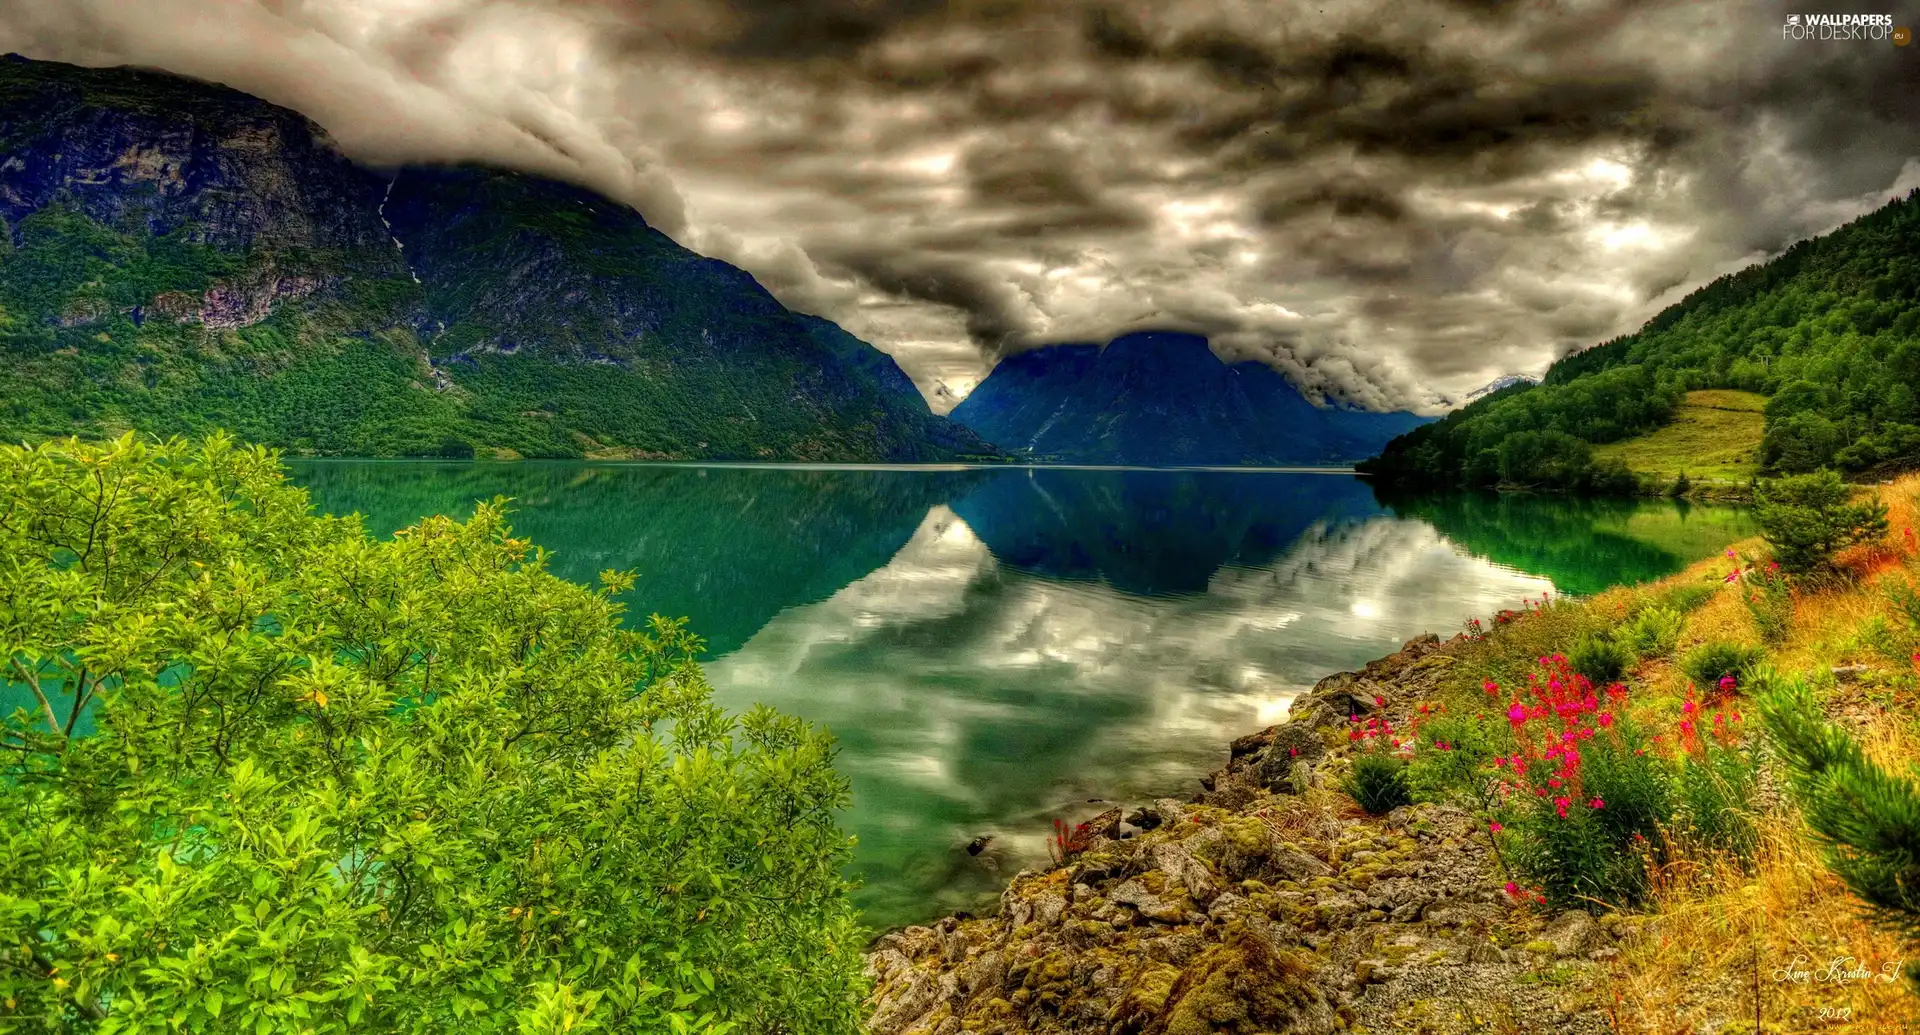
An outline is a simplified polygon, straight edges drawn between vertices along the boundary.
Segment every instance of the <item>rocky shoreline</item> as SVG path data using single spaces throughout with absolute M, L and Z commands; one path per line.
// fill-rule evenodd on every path
M 1349 717 L 1383 715 L 1399 725 L 1432 693 L 1465 637 L 1444 642 L 1428 634 L 1359 671 L 1331 675 L 1294 702 L 1287 721 L 1233 742 L 1227 764 L 1202 780 L 1203 792 L 1186 801 L 1165 798 L 1127 815 L 1112 809 L 1090 823 L 1082 848 L 1064 866 L 1017 875 L 989 918 L 959 914 L 887 934 L 868 950 L 873 1035 L 1065 1033 L 1152 1035 L 1357 1032 L 1609 1032 L 1606 963 L 1635 923 L 1578 911 L 1556 915 L 1511 903 L 1488 835 L 1461 809 L 1422 803 L 1370 818 L 1336 789 L 1347 764 Z

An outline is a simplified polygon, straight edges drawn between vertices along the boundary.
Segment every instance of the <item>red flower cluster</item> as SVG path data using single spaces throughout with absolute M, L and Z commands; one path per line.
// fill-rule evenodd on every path
M 1063 865 L 1090 847 L 1092 832 L 1088 823 L 1081 823 L 1071 826 L 1057 818 L 1053 821 L 1055 833 L 1048 843 L 1049 853 L 1057 864 Z
M 1511 897 L 1520 902 L 1536 902 L 1540 904 L 1545 904 L 1547 900 L 1546 895 L 1537 889 L 1530 891 L 1523 888 L 1515 882 L 1509 880 L 1505 886 L 1506 893 Z
M 1367 740 L 1375 740 L 1377 745 L 1388 745 L 1393 749 L 1400 749 L 1403 741 L 1395 735 L 1395 731 L 1390 721 L 1383 716 L 1368 717 L 1364 722 L 1358 714 L 1348 717 L 1351 727 L 1348 734 L 1350 742 L 1357 744 Z M 1411 749 L 1410 741 L 1407 748 Z
M 1682 707 L 1682 715 L 1676 727 L 1682 749 L 1690 753 L 1697 753 L 1703 749 L 1695 717 L 1699 709 L 1694 697 L 1695 689 L 1690 683 Z M 1734 727 L 1742 722 L 1741 712 L 1724 710 L 1714 711 L 1708 735 L 1723 746 L 1731 747 L 1738 743 Z M 1730 693 L 1732 676 L 1724 676 L 1720 682 L 1721 689 Z
M 1505 713 L 1520 751 L 1493 759 L 1501 781 L 1499 793 L 1503 799 L 1516 791 L 1529 792 L 1540 798 L 1551 797 L 1557 815 L 1566 819 L 1580 798 L 1581 744 L 1615 725 L 1611 707 L 1624 700 L 1628 690 L 1618 682 L 1605 689 L 1605 701 L 1587 678 L 1573 670 L 1564 654 L 1538 658 L 1538 667 L 1530 675 L 1526 692 L 1515 695 Z M 1605 805 L 1599 797 L 1592 797 L 1585 807 L 1597 810 Z
M 1535 612 L 1546 610 L 1551 604 L 1550 594 L 1544 594 L 1537 603 L 1531 598 L 1523 598 L 1523 608 L 1519 610 L 1503 609 L 1493 616 L 1493 620 L 1496 625 L 1507 625 Z M 1475 618 L 1468 623 L 1469 636 L 1476 639 L 1484 639 L 1486 634 L 1479 620 Z

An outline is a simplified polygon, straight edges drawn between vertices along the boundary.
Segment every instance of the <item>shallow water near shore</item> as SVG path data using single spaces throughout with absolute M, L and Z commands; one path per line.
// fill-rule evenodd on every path
M 881 928 L 988 904 L 1015 870 L 1043 859 L 1052 819 L 1078 820 L 1115 802 L 1191 793 L 1197 777 L 1224 762 L 1229 740 L 1283 719 L 1290 699 L 1330 672 L 1356 668 L 1426 630 L 1450 635 L 1468 621 L 1549 593 L 1584 594 L 1664 575 L 1753 531 L 1745 510 L 1662 501 L 1590 501 L 1463 495 L 1380 499 L 1366 481 L 1344 473 L 949 467 L 925 468 L 313 461 L 290 465 L 322 511 L 362 513 L 381 536 L 430 514 L 470 515 L 475 500 L 512 496 L 516 531 L 552 551 L 555 573 L 583 581 L 610 567 L 640 572 L 630 610 L 687 617 L 708 643 L 707 671 L 725 707 L 765 703 L 831 727 L 856 799 L 843 824 L 856 838 L 857 899 L 869 924 Z M 992 839 L 978 857 L 965 850 L 974 838 Z

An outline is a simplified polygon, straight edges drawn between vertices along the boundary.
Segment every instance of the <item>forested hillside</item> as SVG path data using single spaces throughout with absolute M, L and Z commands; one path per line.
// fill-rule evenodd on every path
M 371 170 L 352 163 L 305 117 L 232 90 L 163 74 L 0 59 L 0 439 L 113 435 L 125 430 L 196 435 L 216 429 L 302 454 L 591 456 L 714 459 L 917 461 L 995 454 L 969 430 L 934 414 L 889 357 L 822 320 L 788 311 L 744 271 L 683 249 L 624 204 L 538 177 L 475 168 Z
M 1392 441 L 1380 456 L 1360 466 L 1386 482 L 1410 485 L 1509 485 L 1572 490 L 1623 489 L 1634 483 L 1622 465 L 1595 460 L 1591 447 L 1639 434 L 1668 422 L 1686 391 L 1717 388 L 1747 390 L 1768 396 L 1759 462 L 1767 473 L 1803 472 L 1828 465 L 1859 474 L 1920 466 L 1920 228 L 1920 190 L 1820 238 L 1801 242 L 1773 260 L 1718 279 L 1658 315 L 1638 332 L 1562 359 L 1552 366 L 1541 386 L 1508 388 Z

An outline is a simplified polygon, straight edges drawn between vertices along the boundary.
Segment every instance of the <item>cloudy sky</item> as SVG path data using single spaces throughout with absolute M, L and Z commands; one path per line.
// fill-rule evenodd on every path
M 136 63 L 214 79 L 306 112 L 367 161 L 483 159 L 586 182 L 628 202 L 685 245 L 745 266 L 790 306 L 830 317 L 895 355 L 942 409 L 1009 351 L 1153 326 L 1207 332 L 1223 356 L 1266 358 L 1314 393 L 1372 407 L 1436 408 L 1503 373 L 1539 373 L 1554 356 L 1627 330 L 1689 288 L 1847 220 L 1920 179 L 1920 45 L 1782 39 L 1789 13 L 1879 11 L 1920 26 L 1915 0 L 1838 4 L 1809 0 L 1151 0 L 16 0 L 0 3 L 0 49 L 88 64 Z

